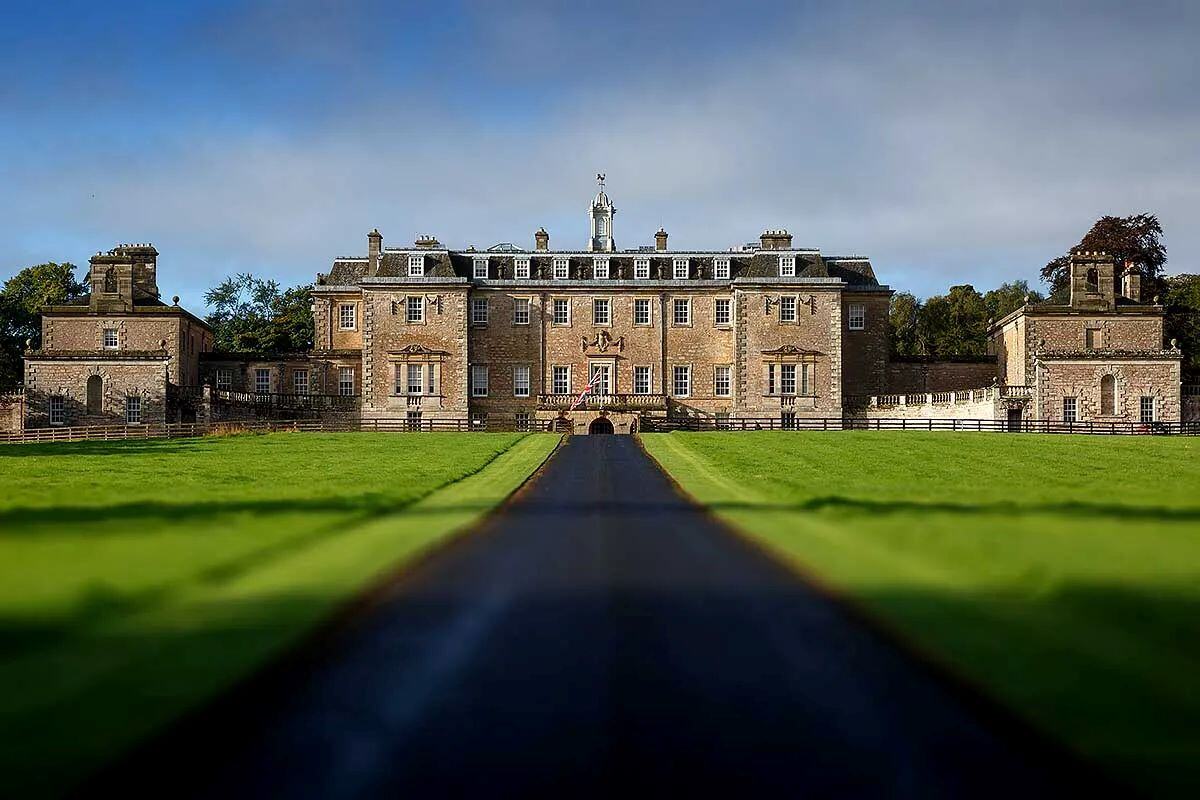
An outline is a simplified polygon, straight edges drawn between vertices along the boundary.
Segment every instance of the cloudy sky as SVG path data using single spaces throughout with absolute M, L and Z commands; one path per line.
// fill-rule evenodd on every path
M 401 245 L 428 231 L 455 248 L 511 241 L 528 247 L 539 224 L 559 247 L 582 247 L 595 172 L 607 172 L 621 248 L 651 243 L 654 229 L 665 226 L 675 247 L 722 248 L 754 239 L 764 227 L 787 227 L 798 245 L 871 256 L 882 281 L 926 295 L 963 281 L 984 289 L 1013 278 L 1035 279 L 1038 266 L 1072 245 L 1099 215 L 1156 212 L 1164 225 L 1172 272 L 1200 270 L 1200 3 L 731 3 L 575 2 L 569 3 L 231 2 L 8 2 L 0 13 L 0 278 L 45 259 L 85 264 L 89 255 L 123 241 L 151 241 L 160 249 L 160 288 L 201 312 L 203 291 L 225 275 L 247 270 L 291 284 L 307 282 L 336 255 L 365 253 L 367 230 L 378 225 L 388 245 Z

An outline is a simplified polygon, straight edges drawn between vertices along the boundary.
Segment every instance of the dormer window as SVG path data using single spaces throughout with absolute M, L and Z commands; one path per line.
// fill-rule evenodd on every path
M 720 280 L 729 279 L 730 275 L 730 259 L 727 257 L 719 257 L 714 260 L 714 278 Z
M 640 280 L 649 279 L 650 275 L 650 258 L 636 258 L 634 261 L 634 278 Z
M 516 257 L 514 261 L 514 279 L 528 279 L 530 276 L 530 268 L 531 262 L 528 256 Z
M 610 261 L 609 257 L 596 257 L 594 260 L 594 278 L 599 279 L 609 279 Z
M 473 259 L 473 277 L 477 279 L 486 279 L 488 276 L 488 261 L 487 257 L 480 257 L 478 256 Z
M 553 277 L 557 280 L 564 280 L 569 278 L 569 259 L 565 257 L 555 257 L 553 261 Z
M 687 279 L 689 276 L 689 260 L 686 258 L 675 258 L 673 261 L 673 277 L 677 280 Z
M 425 272 L 424 255 L 414 254 L 408 256 L 408 277 L 423 277 Z
M 796 273 L 796 259 L 794 255 L 781 255 L 779 258 L 779 277 L 795 277 Z

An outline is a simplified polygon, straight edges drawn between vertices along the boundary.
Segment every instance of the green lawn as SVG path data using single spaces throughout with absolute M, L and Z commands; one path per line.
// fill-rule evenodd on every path
M 858 600 L 925 650 L 965 674 L 1031 721 L 1136 784 L 1160 794 L 1188 794 L 1200 781 L 1200 439 L 923 433 L 748 433 L 644 434 L 644 446 L 689 492 L 729 522 Z
M 216 692 L 292 642 L 374 578 L 481 516 L 513 491 L 551 453 L 559 438 L 540 434 L 283 434 L 263 436 L 0 446 L 0 762 L 0 795 L 54 794 L 126 746 Z

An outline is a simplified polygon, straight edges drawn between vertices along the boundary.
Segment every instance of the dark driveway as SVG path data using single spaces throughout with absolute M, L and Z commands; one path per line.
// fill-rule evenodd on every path
M 421 564 L 373 609 L 326 640 L 320 651 L 198 724 L 175 733 L 116 777 L 124 789 L 169 780 L 171 795 L 187 789 L 209 797 L 396 797 L 586 795 L 861 797 L 1037 797 L 1079 790 L 1041 749 L 996 732 L 935 678 L 782 568 L 686 503 L 629 437 L 572 438 L 519 500 L 480 530 Z

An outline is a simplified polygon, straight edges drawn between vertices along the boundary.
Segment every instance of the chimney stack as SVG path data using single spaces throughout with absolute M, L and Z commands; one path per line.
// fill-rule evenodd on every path
M 382 236 L 376 227 L 367 235 L 368 241 L 368 277 L 375 277 L 378 273 L 382 248 Z
M 659 252 L 664 252 L 667 250 L 668 234 L 661 226 L 655 235 L 655 250 Z
M 763 232 L 760 238 L 761 248 L 765 250 L 788 250 L 792 248 L 792 236 L 786 229 L 768 229 Z
M 549 238 L 549 234 L 545 231 L 544 227 L 540 227 L 535 233 L 535 247 L 537 251 L 548 251 Z

